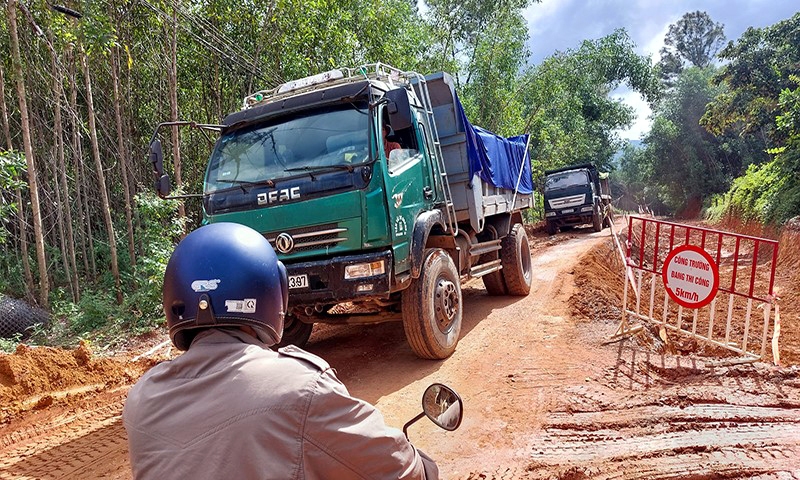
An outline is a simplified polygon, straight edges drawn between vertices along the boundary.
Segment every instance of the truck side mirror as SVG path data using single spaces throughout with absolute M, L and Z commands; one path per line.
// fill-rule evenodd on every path
M 169 195 L 171 191 L 171 183 L 170 179 L 167 174 L 162 175 L 156 180 L 155 185 L 156 190 L 159 196 L 163 198 Z
M 153 165 L 153 170 L 157 177 L 164 174 L 163 163 L 163 152 L 162 145 L 159 139 L 155 139 L 150 145 L 149 150 L 149 160 Z
M 403 88 L 397 88 L 387 92 L 386 97 L 389 101 L 387 108 L 387 112 L 389 115 L 389 122 L 393 130 L 400 130 L 411 127 L 413 123 L 412 121 L 411 108 L 407 91 Z
M 165 174 L 163 164 L 163 150 L 162 145 L 159 139 L 155 139 L 150 145 L 149 152 L 149 159 L 153 166 L 153 171 L 155 178 L 155 184 L 154 186 L 159 196 L 163 198 L 169 195 L 171 191 L 171 184 L 169 176 Z

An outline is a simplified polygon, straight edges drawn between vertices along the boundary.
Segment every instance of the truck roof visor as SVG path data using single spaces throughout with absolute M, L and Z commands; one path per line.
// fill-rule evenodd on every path
M 223 121 L 223 125 L 227 128 L 233 127 L 237 128 L 249 123 L 263 120 L 274 116 L 316 107 L 321 105 L 334 104 L 338 102 L 352 102 L 358 100 L 367 100 L 369 96 L 369 81 L 361 81 L 327 88 L 303 94 L 277 99 L 268 103 L 230 114 Z

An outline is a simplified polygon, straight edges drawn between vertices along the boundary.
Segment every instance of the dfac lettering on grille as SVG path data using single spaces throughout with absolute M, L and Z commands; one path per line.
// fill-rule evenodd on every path
M 301 252 L 326 247 L 332 247 L 347 240 L 347 236 L 339 234 L 346 234 L 347 229 L 339 227 L 335 224 L 327 224 L 310 227 L 306 227 L 290 230 L 286 232 L 282 232 L 275 236 L 269 234 L 264 235 L 277 251 L 284 254 Z
M 291 188 L 283 189 L 260 193 L 257 196 L 257 201 L 258 205 L 264 205 L 279 202 L 299 199 L 301 195 L 299 187 L 293 187 Z

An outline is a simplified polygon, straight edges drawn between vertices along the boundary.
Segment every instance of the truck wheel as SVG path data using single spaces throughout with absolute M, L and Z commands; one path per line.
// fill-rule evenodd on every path
M 557 227 L 553 222 L 547 221 L 546 220 L 545 227 L 546 233 L 549 235 L 553 235 L 557 233 Z
M 501 262 L 503 269 L 498 273 L 502 273 L 507 291 L 509 295 L 523 296 L 528 295 L 531 286 L 532 278 L 532 264 L 529 244 L 526 232 L 522 224 L 516 223 L 512 228 L 510 233 L 501 241 Z
M 593 230 L 595 232 L 600 232 L 602 229 L 602 217 L 600 211 L 596 206 L 593 212 L 592 220 Z
M 284 327 L 281 341 L 274 347 L 278 348 L 289 345 L 295 345 L 299 347 L 303 347 L 307 344 L 313 329 L 313 324 L 309 323 L 305 323 L 296 318 L 294 315 L 286 314 L 284 321 Z
M 459 340 L 462 318 L 462 297 L 459 274 L 450 256 L 443 249 L 429 249 L 425 255 L 420 276 L 403 292 L 401 305 L 404 331 L 409 344 L 417 356 L 428 359 L 443 359 L 449 357 L 454 351 Z

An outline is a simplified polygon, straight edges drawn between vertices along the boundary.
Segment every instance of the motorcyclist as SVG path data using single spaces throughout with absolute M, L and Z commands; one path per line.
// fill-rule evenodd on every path
M 265 238 L 247 226 L 219 222 L 199 228 L 179 243 L 169 261 L 164 278 L 163 301 L 171 341 L 184 354 L 154 367 L 130 390 L 123 413 L 133 473 L 136 479 L 225 479 L 433 479 L 439 477 L 435 463 L 415 449 L 399 430 L 387 427 L 380 412 L 368 403 L 352 397 L 325 360 L 291 345 L 274 351 L 268 348 L 280 342 L 288 297 L 286 270 Z

